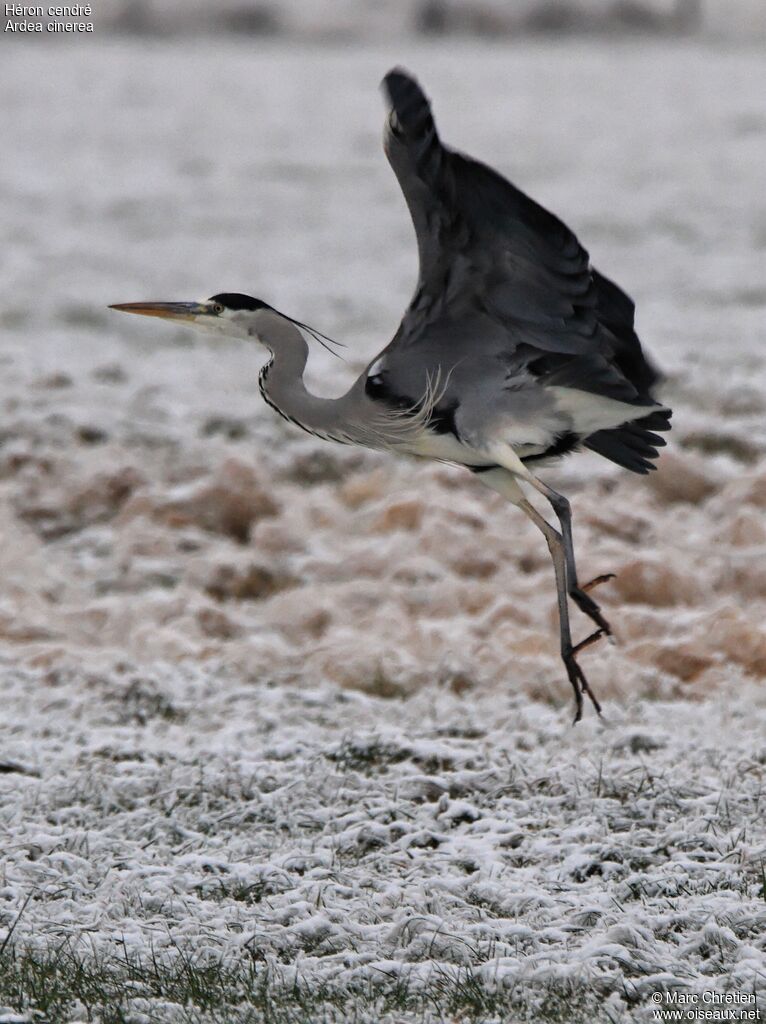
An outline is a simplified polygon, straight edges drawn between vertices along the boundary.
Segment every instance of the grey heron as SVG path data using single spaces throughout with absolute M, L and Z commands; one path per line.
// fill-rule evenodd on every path
M 578 661 L 578 653 L 612 630 L 589 591 L 610 574 L 582 585 L 578 582 L 569 502 L 537 476 L 537 468 L 582 448 L 588 449 L 635 473 L 648 473 L 664 440 L 659 433 L 670 429 L 671 410 L 653 397 L 658 374 L 645 356 L 634 328 L 633 300 L 591 265 L 588 253 L 565 224 L 485 164 L 441 144 L 428 100 L 412 75 L 397 67 L 382 82 L 391 107 L 385 125 L 384 148 L 408 205 L 417 238 L 419 274 L 414 294 L 394 337 L 340 399 L 324 399 L 311 394 L 302 383 L 308 356 L 307 336 L 326 343 L 327 337 L 256 298 L 226 291 L 201 302 L 148 302 L 113 305 L 116 310 L 177 320 L 219 335 L 256 340 L 271 354 L 258 379 L 262 396 L 280 415 L 317 437 L 458 464 L 520 508 L 543 534 L 552 558 L 557 590 L 561 656 L 575 696 L 575 722 L 581 718 L 584 694 L 601 710 Z M 569 599 L 596 625 L 579 644 L 571 641 Z M 560 526 L 557 530 L 528 499 L 525 485 L 547 499 Z

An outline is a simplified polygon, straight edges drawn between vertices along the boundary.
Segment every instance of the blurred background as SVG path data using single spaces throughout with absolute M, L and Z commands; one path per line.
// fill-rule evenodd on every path
M 325 445 L 289 428 L 261 402 L 256 383 L 263 354 L 243 344 L 214 345 L 176 328 L 110 313 L 108 302 L 193 299 L 224 291 L 249 291 L 347 344 L 345 363 L 318 349 L 310 358 L 308 383 L 322 394 L 338 394 L 393 334 L 414 285 L 417 255 L 407 212 L 380 145 L 384 112 L 377 85 L 389 66 L 402 62 L 418 75 L 431 97 L 443 139 L 496 167 L 573 226 L 599 268 L 636 298 L 638 333 L 666 376 L 665 397 L 676 409 L 671 445 L 652 478 L 640 480 L 589 454 L 568 460 L 548 476 L 573 499 L 581 572 L 619 574 L 600 593 L 621 645 L 585 656 L 592 684 L 609 701 L 641 694 L 698 696 L 766 674 L 766 584 L 760 562 L 766 547 L 766 400 L 764 396 L 766 8 L 760 0 L 417 0 L 364 3 L 102 0 L 91 17 L 93 34 L 0 34 L 4 158 L 0 167 L 0 404 L 0 634 L 9 663 L 57 680 L 91 671 L 119 691 L 127 666 L 215 663 L 246 679 L 331 683 L 393 696 L 433 683 L 570 701 L 556 649 L 554 587 L 546 548 L 530 525 L 458 469 Z

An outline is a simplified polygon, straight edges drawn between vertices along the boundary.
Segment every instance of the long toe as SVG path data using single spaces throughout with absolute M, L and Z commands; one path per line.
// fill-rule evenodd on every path
M 599 629 L 597 630 L 575 645 L 572 650 L 572 656 L 576 656 L 606 635 L 603 629 Z
M 602 574 L 595 577 L 586 583 L 579 586 L 582 591 L 588 592 L 594 588 L 603 584 L 615 578 L 616 578 L 616 573 L 608 573 Z
M 574 648 L 562 656 L 570 682 L 574 690 L 575 696 L 575 712 L 574 725 L 582 719 L 583 695 L 587 694 L 597 713 L 601 716 L 601 706 L 590 688 L 586 677 L 575 657 L 578 648 Z M 600 634 L 593 634 L 586 643 L 592 642 Z
M 571 662 L 565 661 L 566 666 L 569 679 L 574 691 L 575 707 L 575 714 L 573 724 L 577 724 L 581 720 L 583 711 L 583 702 L 581 682 L 580 680 L 581 674 L 579 668 L 573 658 Z
M 569 595 L 581 611 L 586 615 L 607 635 L 611 635 L 612 631 L 611 627 L 608 622 L 601 613 L 599 605 L 580 587 L 575 587 L 570 590 Z

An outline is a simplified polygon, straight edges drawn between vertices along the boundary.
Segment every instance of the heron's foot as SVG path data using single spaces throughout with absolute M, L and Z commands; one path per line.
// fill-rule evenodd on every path
M 581 586 L 576 585 L 569 590 L 569 596 L 575 602 L 579 609 L 593 621 L 605 635 L 611 636 L 612 632 L 611 626 L 601 613 L 599 605 L 589 595 L 587 591 L 613 578 L 615 574 L 604 574 Z
M 575 709 L 574 725 L 581 720 L 583 708 L 583 695 L 588 696 L 597 713 L 601 716 L 601 706 L 589 686 L 586 676 L 576 660 L 576 656 L 599 639 L 604 634 L 603 630 L 599 629 L 571 648 L 562 652 L 562 656 L 570 682 L 573 688 L 575 696 Z

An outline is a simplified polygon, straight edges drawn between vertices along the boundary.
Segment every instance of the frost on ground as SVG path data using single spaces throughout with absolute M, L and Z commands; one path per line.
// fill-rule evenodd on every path
M 13 938 L 32 960 L 56 951 L 65 965 L 85 963 L 107 991 L 133 1020 L 182 1019 L 186 974 L 206 976 L 211 1008 L 227 999 L 244 1014 L 267 988 L 270 1002 L 313 1005 L 307 1019 L 350 1019 L 348 1005 L 356 1005 L 360 1020 L 442 1019 L 414 1011 L 431 1001 L 470 1020 L 586 1019 L 600 1003 L 603 1019 L 650 1019 L 653 992 L 764 991 L 766 829 L 763 824 L 766 710 L 753 693 L 702 704 L 632 702 L 607 725 L 569 729 L 569 716 L 519 697 L 476 695 L 469 699 L 430 687 L 401 702 L 333 688 L 295 688 L 243 681 L 238 671 L 210 664 L 50 674 L 5 665 L 6 705 L 11 720 L 2 785 L 5 921 L 29 897 Z M 8 1000 L 21 965 L 8 959 L 0 994 Z M 86 1009 L 95 988 L 73 986 Z
M 595 1001 L 612 1020 L 649 1013 L 652 990 L 761 989 L 764 980 L 763 679 L 766 672 L 766 448 L 762 271 L 766 224 L 762 189 L 763 57 L 685 45 L 419 49 L 390 53 L 102 43 L 89 49 L 6 48 L 1 70 L 13 143 L 0 171 L 5 248 L 0 429 L 0 772 L 3 863 L 0 875 L 0 1002 L 18 1014 L 39 1006 L 54 1019 L 175 1020 L 221 1006 L 284 1007 L 284 1020 L 347 1019 L 427 1020 L 592 1015 Z M 611 725 L 570 728 L 570 694 L 557 653 L 553 577 L 545 546 L 530 524 L 466 473 L 313 442 L 276 419 L 257 396 L 258 355 L 249 346 L 192 344 L 186 334 L 106 313 L 106 303 L 249 291 L 349 343 L 349 366 L 312 356 L 313 387 L 336 394 L 392 334 L 413 282 L 415 250 L 403 203 L 380 151 L 377 79 L 397 59 L 419 72 L 435 100 L 444 135 L 503 169 L 577 228 L 596 262 L 636 296 L 640 332 L 665 371 L 676 423 L 658 473 L 642 480 L 583 454 L 547 476 L 572 499 L 582 575 L 618 573 L 599 593 L 620 645 L 592 648 L 582 659 Z

